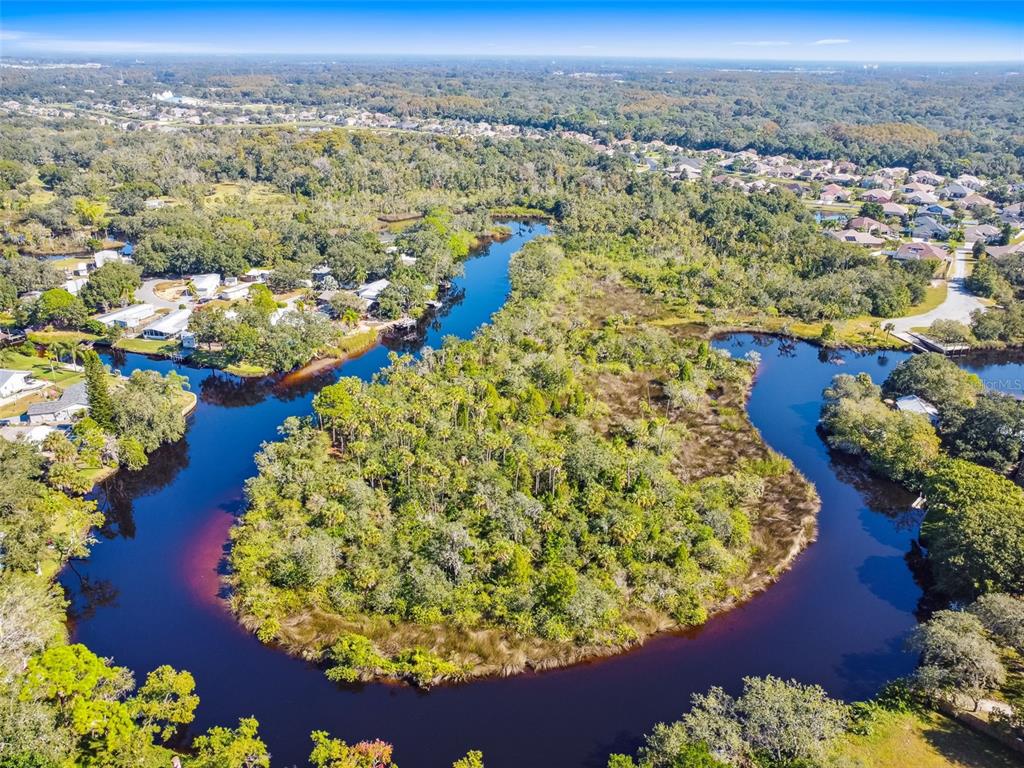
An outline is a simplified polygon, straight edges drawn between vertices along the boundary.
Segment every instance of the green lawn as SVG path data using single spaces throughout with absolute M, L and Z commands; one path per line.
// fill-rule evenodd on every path
M 98 340 L 100 337 L 96 335 L 79 331 L 46 330 L 48 331 L 32 331 L 27 334 L 28 340 L 34 343 L 42 345 L 48 345 L 55 342 L 70 342 L 79 343 Z
M 926 290 L 925 298 L 920 304 L 913 306 L 907 311 L 906 316 L 912 316 L 926 313 L 936 308 L 944 302 L 948 294 L 948 285 L 944 283 L 939 286 L 929 286 Z
M 974 732 L 940 713 L 894 713 L 881 711 L 876 717 L 867 736 L 849 735 L 844 737 L 836 747 L 830 760 L 826 764 L 835 768 L 1010 768 L 1022 766 L 1021 759 L 990 738 Z
M 114 344 L 115 348 L 126 351 L 150 355 L 169 356 L 177 353 L 180 349 L 180 341 L 175 339 L 162 341 L 158 340 L 152 340 L 139 337 L 137 338 L 122 338 Z
M 35 378 L 61 384 L 71 383 L 82 378 L 82 374 L 62 369 L 55 363 L 52 364 L 53 370 L 51 371 L 51 361 L 41 357 L 24 355 L 14 347 L 0 352 L 0 367 L 18 370 L 32 371 Z

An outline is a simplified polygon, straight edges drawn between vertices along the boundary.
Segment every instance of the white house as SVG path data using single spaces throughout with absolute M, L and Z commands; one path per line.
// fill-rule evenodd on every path
M 934 422 L 938 419 L 938 411 L 935 406 L 915 395 L 907 395 L 896 399 L 896 408 L 903 412 L 916 413 L 925 416 L 930 420 Z
M 241 299 L 247 296 L 251 287 L 250 283 L 239 282 L 233 285 L 229 285 L 221 288 L 218 297 L 224 300 L 234 300 Z
M 190 309 L 179 309 L 164 316 L 143 330 L 143 336 L 148 339 L 157 340 L 166 340 L 178 337 L 187 327 L 192 313 Z
M 246 282 L 265 282 L 266 276 L 272 272 L 272 270 L 263 268 L 253 268 L 249 270 L 242 276 L 242 280 Z
M 221 282 L 221 275 L 214 273 L 193 275 L 190 281 L 196 297 L 202 299 L 212 299 L 217 295 Z
M 73 295 L 77 295 L 81 289 L 85 286 L 88 281 L 86 277 L 76 277 L 66 280 L 63 284 L 63 288 Z
M 7 369 L 0 369 L 0 398 L 6 398 L 33 387 L 29 382 L 32 377 L 32 371 L 28 371 Z
M 155 314 L 155 308 L 151 305 L 143 303 L 119 309 L 99 316 L 95 320 L 108 327 L 115 326 L 128 330 L 136 328 Z
M 384 279 L 381 279 L 360 285 L 355 292 L 362 299 L 372 304 L 376 301 L 381 293 L 390 285 L 390 281 Z
M 125 261 L 125 258 L 115 250 L 107 249 L 99 251 L 94 254 L 93 259 L 96 268 L 99 268 L 108 263 Z
M 28 407 L 27 415 L 29 423 L 34 425 L 67 422 L 71 420 L 73 416 L 88 409 L 88 396 L 85 382 L 81 382 L 65 389 L 60 398 L 56 400 L 32 404 Z

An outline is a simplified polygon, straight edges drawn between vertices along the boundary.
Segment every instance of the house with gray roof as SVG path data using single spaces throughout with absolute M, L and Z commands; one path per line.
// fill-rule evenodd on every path
M 34 403 L 28 407 L 27 417 L 30 424 L 47 424 L 68 422 L 76 415 L 88 409 L 88 396 L 85 382 L 80 382 L 65 389 L 57 400 Z

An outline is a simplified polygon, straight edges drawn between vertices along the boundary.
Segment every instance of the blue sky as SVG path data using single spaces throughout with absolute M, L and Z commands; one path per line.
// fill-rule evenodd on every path
M 174 54 L 354 54 L 611 56 L 806 61 L 1024 61 L 1024 0 L 930 0 L 921 2 L 860 0 L 703 1 L 609 0 L 434 1 L 368 0 L 345 2 L 325 0 L 77 0 L 3 0 L 0 4 L 0 51 L 3 55 Z

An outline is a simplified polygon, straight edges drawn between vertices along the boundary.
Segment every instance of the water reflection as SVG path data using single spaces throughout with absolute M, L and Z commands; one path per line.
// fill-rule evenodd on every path
M 123 470 L 116 473 L 99 485 L 92 498 L 96 499 L 99 510 L 104 513 L 105 521 L 99 532 L 104 538 L 134 538 L 136 530 L 133 512 L 133 504 L 136 499 L 155 493 L 170 485 L 189 464 L 189 447 L 187 435 L 175 443 L 165 444 L 152 453 L 146 466 L 138 471 Z

